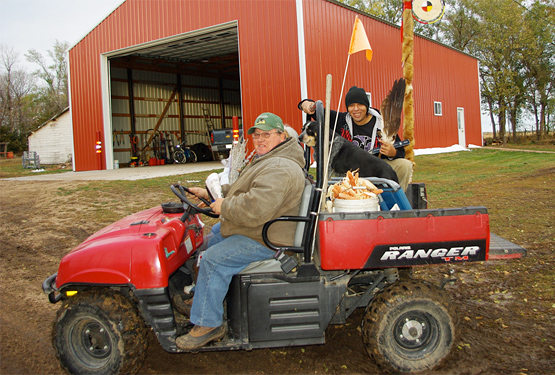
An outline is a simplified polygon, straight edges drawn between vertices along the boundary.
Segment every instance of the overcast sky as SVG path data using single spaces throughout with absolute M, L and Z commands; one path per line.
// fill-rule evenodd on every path
M 30 72 L 38 68 L 35 64 L 27 63 L 24 55 L 31 49 L 35 49 L 47 57 L 47 51 L 51 50 L 56 40 L 67 42 L 71 45 L 75 44 L 123 2 L 123 0 L 0 0 L 0 44 L 14 49 L 19 55 L 19 62 L 21 67 Z

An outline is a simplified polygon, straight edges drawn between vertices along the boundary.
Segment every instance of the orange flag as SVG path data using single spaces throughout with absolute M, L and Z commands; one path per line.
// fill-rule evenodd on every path
M 359 52 L 366 49 L 366 57 L 368 61 L 371 61 L 373 52 L 369 42 L 361 20 L 356 15 L 356 18 L 352 34 L 349 50 L 349 55 Z

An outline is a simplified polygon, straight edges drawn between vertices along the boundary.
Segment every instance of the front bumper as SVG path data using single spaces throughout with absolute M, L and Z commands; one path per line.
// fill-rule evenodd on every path
M 63 298 L 63 294 L 57 294 L 58 290 L 55 284 L 57 273 L 55 273 L 49 277 L 43 282 L 42 287 L 44 293 L 48 295 L 48 298 L 50 302 L 54 304 L 58 302 Z

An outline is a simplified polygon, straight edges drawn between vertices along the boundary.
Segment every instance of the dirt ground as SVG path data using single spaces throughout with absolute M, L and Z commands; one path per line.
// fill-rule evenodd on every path
M 512 221 L 514 225 L 504 226 L 502 233 L 495 231 L 495 220 L 492 220 L 492 231 L 527 248 L 528 256 L 520 260 L 494 261 L 464 264 L 452 268 L 459 281 L 455 285 L 447 287 L 457 306 L 460 323 L 458 342 L 445 366 L 432 374 L 555 374 L 555 299 L 553 295 L 555 280 L 555 232 L 553 227 L 555 167 L 526 180 L 529 186 L 535 186 L 534 199 L 528 199 L 518 205 L 497 198 L 493 192 L 502 182 L 475 192 L 483 203 L 502 220 Z M 0 218 L 0 310 L 0 374 L 62 374 L 50 341 L 51 328 L 58 305 L 50 304 L 40 288 L 43 280 L 55 272 L 60 259 L 70 249 L 111 221 L 143 207 L 131 204 L 127 197 L 106 195 L 91 197 L 87 182 L 40 182 L 0 181 L 0 202 L 2 214 Z M 367 355 L 363 346 L 359 327 L 362 315 L 360 311 L 353 314 L 346 325 L 330 327 L 326 334 L 326 344 L 314 346 L 215 353 L 184 354 L 166 354 L 152 333 L 146 361 L 139 373 L 146 374 L 380 374 L 379 370 Z M 437 282 L 451 270 L 443 266 L 420 269 L 415 275 Z M 171 193 L 161 198 L 159 189 L 153 189 L 151 193 L 141 195 L 141 206 L 151 207 L 167 200 Z M 524 225 L 526 220 L 520 216 L 522 212 L 545 218 L 540 224 Z M 102 215 L 91 208 L 104 203 L 111 215 Z M 514 193 L 523 186 L 515 183 Z M 62 194 L 71 190 L 75 194 Z

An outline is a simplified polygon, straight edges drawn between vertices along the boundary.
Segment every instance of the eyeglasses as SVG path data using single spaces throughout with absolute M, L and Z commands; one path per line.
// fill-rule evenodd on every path
M 253 139 L 259 139 L 261 137 L 265 139 L 267 139 L 273 134 L 279 133 L 277 132 L 262 132 L 260 133 L 255 133 L 252 135 Z

